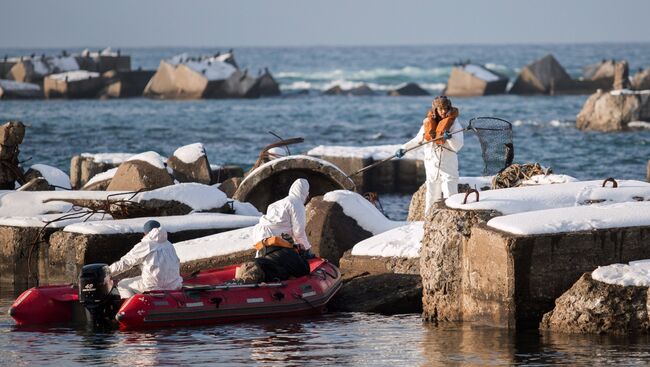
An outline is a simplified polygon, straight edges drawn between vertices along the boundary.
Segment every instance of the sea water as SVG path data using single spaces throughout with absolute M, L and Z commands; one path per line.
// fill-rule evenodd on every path
M 434 94 L 440 94 L 454 62 L 470 60 L 490 67 L 511 77 L 511 83 L 521 67 L 547 53 L 553 53 L 572 76 L 579 77 L 583 66 L 605 59 L 628 59 L 632 74 L 640 67 L 650 67 L 650 44 L 598 44 L 590 45 L 541 45 L 275 48 L 235 48 L 237 62 L 252 73 L 267 66 L 281 84 L 283 97 L 247 100 L 158 101 L 141 98 L 103 101 L 94 100 L 0 101 L 0 121 L 19 119 L 28 125 L 20 156 L 25 167 L 42 162 L 68 171 L 71 156 L 82 153 L 157 151 L 167 157 L 179 146 L 202 141 L 211 164 L 237 164 L 250 168 L 262 147 L 277 140 L 270 131 L 285 138 L 302 136 L 306 142 L 290 147 L 291 153 L 302 153 L 318 145 L 374 145 L 403 143 L 415 135 L 433 97 L 390 97 L 383 95 L 356 97 L 320 95 L 322 91 L 336 84 L 351 87 L 366 83 L 381 94 L 406 82 L 416 82 Z M 234 365 L 370 365 L 501 364 L 646 364 L 650 356 L 650 346 L 646 337 L 617 338 L 516 332 L 465 325 L 430 326 L 422 323 L 418 315 L 330 314 L 312 319 L 267 320 L 222 326 L 142 332 L 96 334 L 88 330 L 59 328 L 35 331 L 16 329 L 6 312 L 14 294 L 0 293 L 0 365 L 36 364 L 119 365 L 201 364 L 224 363 Z M 650 130 L 641 129 L 616 133 L 584 132 L 575 129 L 575 118 L 588 96 L 500 96 L 451 99 L 461 112 L 461 123 L 477 116 L 497 116 L 512 122 L 516 163 L 534 162 L 580 179 L 645 179 L 647 162 L 650 157 Z M 122 53 L 131 55 L 134 68 L 155 69 L 161 59 L 183 52 L 196 55 L 227 51 L 228 47 L 207 49 L 167 48 L 121 49 Z M 459 155 L 461 176 L 481 176 L 483 167 L 478 141 L 469 133 Z M 390 219 L 405 219 L 409 196 L 385 195 L 380 198 Z M 28 50 L 2 49 L 0 55 L 53 54 L 60 50 Z

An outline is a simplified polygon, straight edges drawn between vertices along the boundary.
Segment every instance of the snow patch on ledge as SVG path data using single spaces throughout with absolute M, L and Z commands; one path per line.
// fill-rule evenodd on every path
M 335 190 L 325 194 L 322 200 L 337 203 L 343 208 L 344 213 L 355 220 L 359 226 L 375 235 L 379 234 L 397 227 L 405 225 L 407 222 L 389 220 L 371 203 L 362 196 L 354 192 L 346 190 Z
M 487 222 L 487 226 L 517 235 L 550 234 L 598 230 L 602 229 L 644 226 L 650 226 L 650 201 L 630 202 L 607 205 L 594 205 L 540 210 L 496 217 Z
M 424 222 L 418 221 L 394 228 L 357 243 L 353 248 L 351 254 L 354 256 L 394 257 L 413 258 L 419 257 L 419 253 L 421 246 L 421 242 L 424 235 Z
M 95 163 L 119 164 L 123 162 L 128 160 L 136 154 L 132 153 L 82 153 L 81 156 L 84 157 L 92 158 Z
M 222 256 L 253 249 L 254 241 L 252 239 L 252 234 L 253 226 L 243 228 L 199 238 L 180 242 L 174 244 L 175 249 L 181 263 L 218 256 Z
M 215 229 L 230 229 L 253 226 L 259 222 L 259 218 L 254 216 L 248 216 L 224 214 L 220 213 L 196 213 L 188 215 L 176 216 L 152 217 L 135 218 L 120 220 L 110 220 L 93 222 L 77 223 L 65 227 L 63 231 L 85 234 L 118 234 L 139 233 L 143 233 L 143 225 L 152 218 L 161 223 L 161 226 L 169 232 L 176 232 L 192 230 Z
M 628 264 L 613 264 L 605 266 L 601 266 L 592 272 L 592 279 L 609 284 L 625 286 L 637 286 L 650 287 L 650 259 L 646 260 L 633 261 Z
M 582 181 L 559 184 L 519 187 L 485 191 L 481 193 L 480 202 L 474 202 L 472 195 L 466 204 L 462 204 L 465 194 L 457 194 L 446 199 L 445 203 L 448 207 L 465 210 L 495 210 L 505 215 L 532 211 L 571 207 L 588 204 L 589 201 L 605 201 L 610 203 L 630 201 L 634 201 L 635 196 L 647 198 L 650 193 L 650 183 L 633 180 L 618 180 L 618 188 L 602 187 L 603 180 L 596 181 Z
M 75 70 L 77 71 L 72 71 L 56 74 L 50 75 L 46 77 L 52 79 L 59 81 L 63 81 L 72 82 L 78 81 L 95 78 L 99 78 L 100 74 L 96 72 L 91 72 L 84 70 Z
M 40 172 L 43 178 L 45 178 L 50 185 L 57 186 L 55 190 L 70 190 L 71 186 L 70 179 L 66 173 L 55 167 L 43 164 L 34 164 L 29 168 Z

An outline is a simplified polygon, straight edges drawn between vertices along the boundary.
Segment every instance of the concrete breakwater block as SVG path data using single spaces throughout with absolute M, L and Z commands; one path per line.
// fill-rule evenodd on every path
M 105 221 L 94 223 L 82 223 L 68 227 L 52 235 L 49 242 L 48 266 L 51 277 L 73 281 L 84 264 L 101 262 L 110 264 L 128 252 L 143 236 L 141 230 L 142 226 L 149 218 L 132 219 L 113 221 Z M 168 232 L 168 238 L 173 243 L 194 239 L 253 225 L 257 223 L 258 217 L 211 213 L 204 213 L 195 215 L 162 217 L 156 218 Z
M 422 148 L 408 153 L 401 159 L 395 159 L 350 177 L 354 181 L 357 192 L 400 193 L 414 193 L 426 179 L 423 161 L 423 153 Z M 307 154 L 332 163 L 339 167 L 345 174 L 349 175 L 373 163 L 391 156 L 401 146 L 395 145 L 358 147 L 348 146 L 319 146 L 310 150 Z
M 46 76 L 43 81 L 43 91 L 46 98 L 96 98 L 104 85 L 104 81 L 98 73 L 81 70 L 75 71 L 67 72 L 58 74 L 54 74 Z
M 142 70 L 116 72 L 114 69 L 103 74 L 104 82 L 105 86 L 100 93 L 100 98 L 120 98 L 137 97 L 142 96 L 145 88 L 147 84 L 156 71 Z
M 328 305 L 328 308 L 334 311 L 351 312 L 371 312 L 391 315 L 395 314 L 418 313 L 422 312 L 422 283 L 419 275 L 386 273 L 357 276 L 343 280 L 343 286 Z
M 359 256 L 352 255 L 352 251 L 350 250 L 345 252 L 339 261 L 341 270 L 345 273 L 362 271 L 371 274 L 382 274 L 387 273 L 420 275 L 420 262 L 419 258 L 394 257 L 368 256 Z
M 78 189 L 82 187 L 92 178 L 96 175 L 117 167 L 122 163 L 135 154 L 128 153 L 114 153 L 96 154 L 82 153 L 84 154 L 72 156 L 70 166 L 70 178 L 71 184 L 74 189 Z
M 427 220 L 421 255 L 421 272 L 424 286 L 423 309 L 424 318 L 431 321 L 467 321 L 507 328 L 522 328 L 537 327 L 544 313 L 550 311 L 556 298 L 569 288 L 585 272 L 590 271 L 600 265 L 649 258 L 650 254 L 647 244 L 650 239 L 650 227 L 615 228 L 598 230 L 561 233 L 526 235 L 516 235 L 488 227 L 485 223 L 500 213 L 485 211 L 466 211 L 445 208 L 435 210 Z
M 352 190 L 354 185 L 351 179 L 338 167 L 326 161 L 314 157 L 302 155 L 293 155 L 272 160 L 258 167 L 246 176 L 233 195 L 233 199 L 243 202 L 251 203 L 261 212 L 266 212 L 268 205 L 283 198 L 288 194 L 290 185 L 298 178 L 305 178 L 310 184 L 309 193 L 311 197 L 322 195 L 328 192 L 341 189 Z
M 505 93 L 509 78 L 505 76 L 479 65 L 473 64 L 466 64 L 453 67 L 444 92 L 447 96 L 478 96 L 500 94 Z
M 312 251 L 317 255 L 328 260 L 336 265 L 339 265 L 339 260 L 343 255 L 345 251 L 349 250 L 357 243 L 372 236 L 372 234 L 358 225 L 355 219 L 350 217 L 345 214 L 342 207 L 337 203 L 323 200 L 323 197 L 316 197 L 311 200 L 306 207 L 306 216 L 307 220 L 306 231 L 309 240 L 312 245 Z
M 41 274 L 45 273 L 41 261 L 45 256 L 47 248 L 47 242 L 52 234 L 60 229 L 52 228 L 48 228 L 42 231 L 42 226 L 21 227 L 4 225 L 0 225 L 0 283 L 10 285 L 14 292 L 19 292 L 33 286 L 37 285 Z

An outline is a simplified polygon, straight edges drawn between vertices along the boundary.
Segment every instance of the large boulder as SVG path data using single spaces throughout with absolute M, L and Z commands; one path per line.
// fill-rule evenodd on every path
M 630 88 L 629 71 L 629 66 L 627 60 L 623 60 L 616 63 L 614 69 L 614 73 L 613 90 L 620 90 Z
M 137 191 L 142 190 L 147 191 L 175 184 L 173 178 L 164 165 L 161 157 L 156 152 L 146 152 L 133 157 L 119 166 L 107 189 L 109 191 Z
M 576 121 L 576 127 L 582 130 L 613 131 L 618 131 L 627 129 L 630 122 L 635 121 L 650 121 L 650 93 L 640 92 L 633 92 L 625 91 L 598 92 L 590 96 L 577 116 Z
M 498 73 L 488 69 L 480 65 L 470 64 L 464 64 L 462 65 L 454 66 L 448 80 L 447 85 L 443 93 L 450 96 L 477 96 L 499 94 L 505 93 L 509 78 Z
M 180 182 L 196 182 L 208 185 L 212 183 L 211 169 L 203 144 L 199 143 L 195 143 L 178 148 L 167 161 L 168 166 L 173 170 L 175 178 Z
M 87 182 L 99 174 L 106 172 L 117 167 L 122 163 L 132 157 L 135 154 L 127 153 L 101 153 L 97 154 L 83 153 L 80 155 L 76 155 L 71 159 L 70 168 L 70 181 L 73 188 L 78 189 L 86 185 Z
M 422 312 L 422 283 L 419 275 L 386 273 L 386 274 L 363 275 L 344 280 L 343 286 L 327 306 L 334 311 L 353 312 L 371 312 L 391 315 L 395 314 L 418 313 Z
M 540 329 L 569 333 L 625 334 L 642 332 L 647 333 L 650 329 L 647 306 L 648 298 L 648 287 L 640 286 L 624 286 L 604 283 L 593 279 L 590 273 L 585 273 L 574 285 L 555 301 L 555 308 L 544 315 L 540 325 Z
M 410 82 L 398 88 L 389 91 L 388 94 L 390 96 L 426 96 L 431 94 L 428 91 L 418 85 L 418 84 Z
M 650 68 L 648 68 L 644 70 L 639 70 L 639 72 L 632 77 L 631 82 L 631 87 L 636 90 L 650 90 Z
M 339 266 L 339 260 L 347 250 L 350 250 L 354 245 L 363 240 L 372 237 L 373 234 L 362 228 L 358 224 L 355 219 L 348 216 L 343 212 L 343 208 L 337 203 L 323 200 L 322 196 L 312 198 L 306 207 L 306 216 L 307 220 L 306 231 L 314 253 L 321 257 L 325 258 Z

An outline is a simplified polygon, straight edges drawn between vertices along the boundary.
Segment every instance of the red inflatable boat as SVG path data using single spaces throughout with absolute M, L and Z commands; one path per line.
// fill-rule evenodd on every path
M 236 266 L 204 271 L 187 277 L 181 290 L 165 291 L 152 291 L 137 295 L 125 300 L 116 299 L 109 301 L 115 304 L 108 308 L 108 314 L 118 322 L 120 330 L 227 323 L 246 319 L 304 315 L 324 312 L 327 303 L 341 287 L 341 276 L 337 267 L 323 259 L 311 259 L 310 263 L 311 273 L 304 277 L 275 283 L 247 284 L 233 284 L 228 282 L 234 278 Z M 72 285 L 33 287 L 19 296 L 10 308 L 9 313 L 19 325 L 30 325 L 74 322 L 79 320 L 80 298 L 79 287 Z M 81 291 L 81 298 L 87 298 L 87 291 L 95 292 L 98 284 L 84 283 L 80 280 L 80 284 L 85 284 Z

